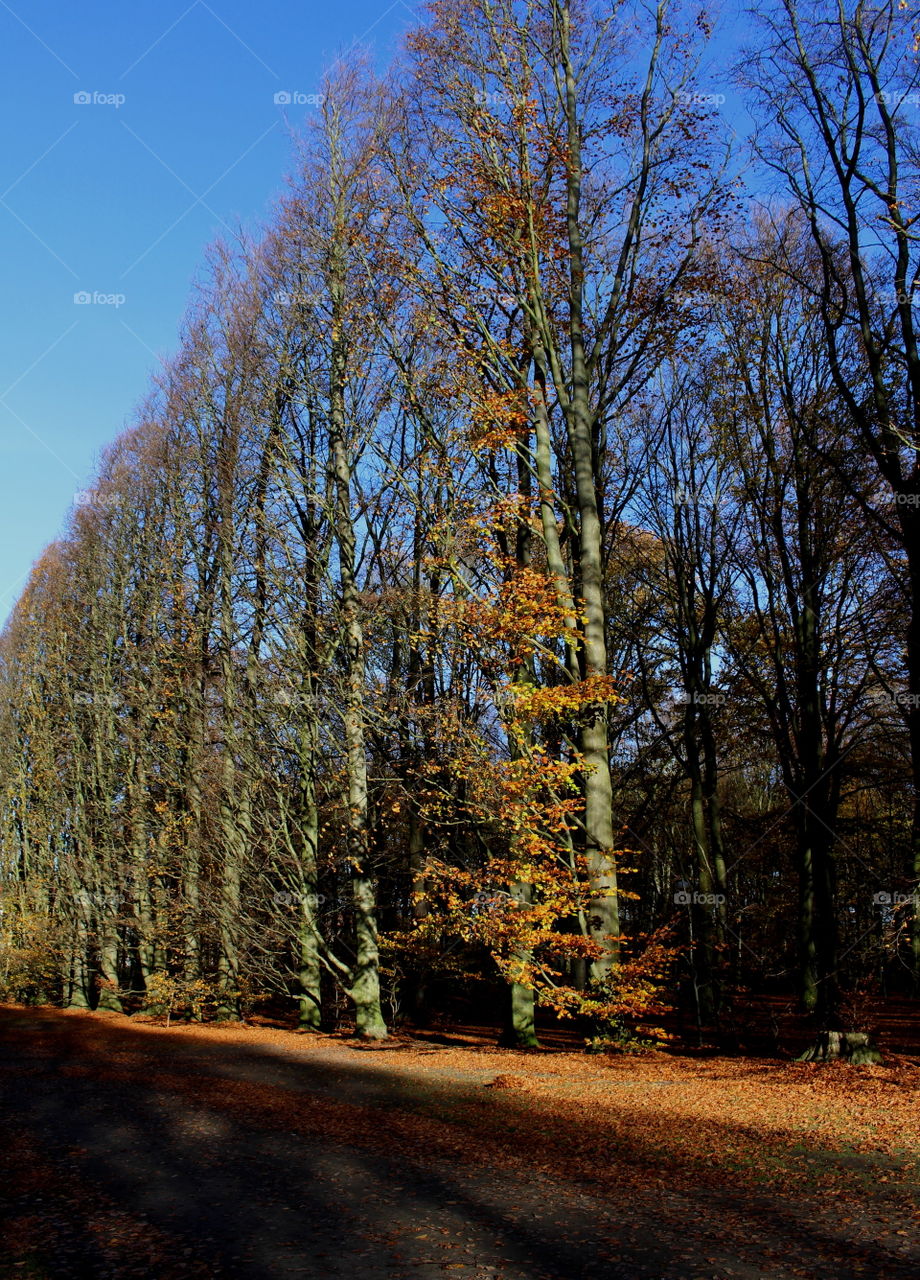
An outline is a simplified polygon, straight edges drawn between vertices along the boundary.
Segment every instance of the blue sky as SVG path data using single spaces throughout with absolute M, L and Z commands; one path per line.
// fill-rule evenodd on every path
M 289 133 L 311 109 L 295 100 L 316 93 L 324 68 L 355 44 L 371 48 L 380 66 L 388 63 L 406 29 L 416 24 L 419 0 L 258 0 L 93 0 L 77 6 L 70 0 L 0 0 L 0 47 L 5 52 L 0 105 L 6 128 L 0 155 L 0 327 L 0 624 L 16 601 L 36 557 L 56 537 L 75 496 L 91 482 L 100 450 L 120 432 L 143 396 L 151 373 L 176 347 L 177 329 L 206 248 L 217 236 L 263 221 L 281 188 L 289 162 Z M 733 44 L 742 5 L 726 0 L 704 87 L 722 90 L 727 46 Z M 290 106 L 276 104 L 278 93 L 295 99 Z
M 344 0 L 330 5 L 311 0 L 98 0 L 76 6 L 71 0 L 0 0 L 0 46 L 4 54 L 0 109 L 6 125 L 0 157 L 0 324 L 0 621 L 16 601 L 36 556 L 57 535 L 75 495 L 91 481 L 99 451 L 126 425 L 160 358 L 173 351 L 191 285 L 208 243 L 239 225 L 262 221 L 281 188 L 289 159 L 289 128 L 301 122 L 310 106 L 276 105 L 275 94 L 315 94 L 324 67 L 356 42 L 370 47 L 384 64 L 415 17 L 409 0 Z

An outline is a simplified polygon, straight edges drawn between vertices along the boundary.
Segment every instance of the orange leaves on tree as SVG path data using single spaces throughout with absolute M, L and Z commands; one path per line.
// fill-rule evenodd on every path
M 497 678 L 500 670 L 516 670 L 526 658 L 549 641 L 567 635 L 571 623 L 570 610 L 559 603 L 557 586 L 550 574 L 534 568 L 516 568 L 510 577 L 483 596 L 442 602 L 440 618 L 442 625 L 454 625 L 460 643 L 472 646 L 482 655 L 494 655 L 492 666 Z
M 487 388 L 481 388 L 471 406 L 472 424 L 472 444 L 475 449 L 493 450 L 512 446 L 529 431 L 530 415 L 527 399 L 519 390 L 494 391 Z
M 508 686 L 506 696 L 512 707 L 516 719 L 526 724 L 541 722 L 550 717 L 562 716 L 572 720 L 586 710 L 597 705 L 625 701 L 617 693 L 613 677 L 601 674 L 592 674 L 583 679 L 553 686 L 538 686 L 524 682 L 516 682 Z

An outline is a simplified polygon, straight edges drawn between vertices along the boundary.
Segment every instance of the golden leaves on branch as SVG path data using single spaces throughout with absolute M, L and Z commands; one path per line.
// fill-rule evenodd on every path
M 551 716 L 563 716 L 573 718 L 586 709 L 599 705 L 626 701 L 617 692 L 613 677 L 597 673 L 578 681 L 552 686 L 538 686 L 519 681 L 507 687 L 507 697 L 513 707 L 516 718 L 527 723 L 541 722 Z
M 482 388 L 471 406 L 472 422 L 472 445 L 477 450 L 493 450 L 512 447 L 530 431 L 530 410 L 526 397 L 518 390 L 493 391 L 487 388 Z

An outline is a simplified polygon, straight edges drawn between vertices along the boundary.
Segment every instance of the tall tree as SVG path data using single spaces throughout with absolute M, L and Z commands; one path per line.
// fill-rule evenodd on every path
M 780 191 L 802 211 L 820 261 L 805 283 L 816 295 L 815 320 L 820 326 L 838 395 L 885 492 L 894 498 L 895 506 L 866 495 L 865 505 L 877 525 L 898 538 L 909 592 L 905 632 L 909 693 L 905 708 L 913 759 L 915 809 L 908 862 L 913 887 L 912 947 L 915 982 L 920 983 L 920 705 L 920 350 L 917 343 L 915 292 L 920 281 L 920 244 L 916 231 L 918 176 L 915 102 L 920 83 L 916 53 L 917 7 L 902 0 L 841 0 L 830 7 L 813 0 L 783 0 L 758 15 L 762 36 L 741 69 L 760 111 L 756 153 L 779 179 Z M 853 380 L 849 351 L 855 337 L 865 365 L 864 376 Z

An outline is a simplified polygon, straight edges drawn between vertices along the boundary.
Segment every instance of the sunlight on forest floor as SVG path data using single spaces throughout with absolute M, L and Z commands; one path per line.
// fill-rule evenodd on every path
M 0 1008 L 0 1071 L 6 1083 L 5 1249 L 0 1277 L 145 1276 L 192 1280 L 207 1276 L 485 1276 L 516 1280 L 544 1277 L 809 1277 L 832 1265 L 834 1276 L 908 1277 L 916 1270 L 920 1063 L 903 1057 L 869 1068 L 655 1053 L 595 1057 L 562 1049 L 527 1053 L 494 1048 L 474 1032 L 459 1047 L 406 1036 L 373 1048 L 341 1035 L 312 1035 L 249 1025 L 159 1027 L 121 1017 L 8 1006 Z

